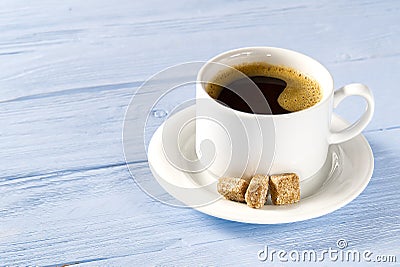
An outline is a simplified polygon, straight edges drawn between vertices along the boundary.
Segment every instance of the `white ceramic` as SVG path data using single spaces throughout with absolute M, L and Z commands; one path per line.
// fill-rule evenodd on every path
M 208 171 L 189 173 L 174 166 L 167 158 L 163 150 L 163 135 L 167 133 L 167 140 L 177 141 L 176 145 L 186 157 L 196 159 L 195 147 L 195 124 L 193 119 L 195 115 L 195 107 L 192 106 L 168 118 L 171 127 L 182 128 L 180 136 L 169 136 L 169 133 L 164 131 L 165 123 L 157 129 L 149 144 L 148 151 L 148 161 L 152 172 L 157 181 L 170 195 L 189 206 L 199 211 L 216 217 L 239 222 L 263 224 L 275 224 L 299 221 L 321 216 L 337 210 L 351 201 L 359 195 L 367 185 L 373 172 L 373 155 L 369 145 L 365 138 L 360 134 L 347 142 L 336 145 L 330 145 L 328 153 L 328 159 L 318 173 L 306 180 L 301 182 L 301 199 L 299 203 L 281 206 L 266 205 L 260 209 L 253 209 L 242 203 L 225 200 L 217 193 L 216 186 L 217 179 Z M 338 131 L 350 125 L 333 115 L 332 130 Z
M 277 173 L 294 172 L 298 174 L 301 180 L 305 180 L 319 171 L 326 160 L 329 145 L 344 142 L 358 135 L 370 121 L 374 111 L 374 101 L 371 91 L 363 84 L 350 84 L 334 92 L 333 80 L 327 69 L 315 60 L 305 55 L 285 49 L 269 47 L 248 47 L 234 50 L 218 55 L 206 63 L 198 73 L 196 89 L 196 150 L 204 166 L 216 176 L 226 176 L 233 177 L 250 176 L 255 173 L 275 174 Z M 244 63 L 261 61 L 276 65 L 281 65 L 293 68 L 312 77 L 321 85 L 323 97 L 320 102 L 308 109 L 283 115 L 256 115 L 233 110 L 218 103 L 209 96 L 204 89 L 202 82 L 212 81 L 216 74 L 229 66 L 233 66 Z M 330 129 L 333 108 L 337 106 L 344 98 L 353 95 L 362 96 L 367 101 L 367 108 L 359 120 L 345 129 L 335 132 Z

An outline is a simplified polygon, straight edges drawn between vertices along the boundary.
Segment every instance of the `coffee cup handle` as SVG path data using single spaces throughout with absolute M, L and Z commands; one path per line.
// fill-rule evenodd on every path
M 361 133 L 367 125 L 370 122 L 374 112 L 374 107 L 375 105 L 373 96 L 371 90 L 367 86 L 358 83 L 354 83 L 345 86 L 334 92 L 334 98 L 333 105 L 335 109 L 342 100 L 349 96 L 359 96 L 363 97 L 366 101 L 367 105 L 366 109 L 361 118 L 346 128 L 340 131 L 336 132 L 331 132 L 329 139 L 329 144 L 335 144 L 347 141 L 347 140 L 351 139 Z

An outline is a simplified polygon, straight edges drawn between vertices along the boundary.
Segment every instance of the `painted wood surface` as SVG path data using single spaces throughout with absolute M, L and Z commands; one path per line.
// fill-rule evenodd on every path
M 277 250 L 308 249 L 321 250 L 336 246 L 337 239 L 347 239 L 349 248 L 361 250 L 369 249 L 376 254 L 393 254 L 400 262 L 400 201 L 399 196 L 400 110 L 397 80 L 400 67 L 400 1 L 199 1 L 77 1 L 24 1 L 2 0 L 0 7 L 0 266 L 23 266 L 29 265 L 50 266 L 79 263 L 83 266 L 224 265 L 252 266 L 267 264 L 257 259 L 257 252 L 266 245 Z M 303 222 L 280 225 L 249 225 L 213 218 L 187 208 L 174 208 L 155 201 L 140 190 L 134 182 L 125 164 L 122 142 L 122 129 L 125 112 L 132 96 L 140 98 L 145 107 L 154 92 L 135 95 L 140 85 L 152 75 L 170 66 L 188 61 L 205 60 L 223 51 L 239 47 L 260 45 L 284 47 L 310 55 L 324 64 L 332 73 L 337 88 L 351 82 L 364 82 L 374 91 L 377 112 L 364 133 L 375 154 L 375 170 L 370 183 L 364 192 L 347 206 L 328 215 Z M 135 175 L 152 178 L 147 166 L 146 155 L 139 146 L 143 144 L 143 136 L 137 136 L 137 159 L 133 162 Z M 348 99 L 336 111 L 352 122 L 361 112 L 364 103 L 357 99 Z M 190 90 L 179 98 L 170 96 L 156 108 L 167 111 L 194 93 Z M 153 131 L 165 118 L 150 117 L 149 130 Z

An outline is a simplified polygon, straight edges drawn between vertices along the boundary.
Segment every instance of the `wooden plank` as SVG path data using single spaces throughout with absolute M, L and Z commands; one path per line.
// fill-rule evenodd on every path
M 371 59 L 398 57 L 400 52 L 397 45 L 399 38 L 397 23 L 399 3 L 395 2 L 357 3 L 337 2 L 328 4 L 317 1 L 304 3 L 276 2 L 272 5 L 258 2 L 236 2 L 229 5 L 206 2 L 199 2 L 189 5 L 175 3 L 165 6 L 160 1 L 142 2 L 124 1 L 117 2 L 75 1 L 55 5 L 50 1 L 42 1 L 33 5 L 28 2 L 19 5 L 13 1 L 3 3 L 2 26 L 0 40 L 2 100 L 9 100 L 24 96 L 83 87 L 137 81 L 142 81 L 158 71 L 175 64 L 193 60 L 206 60 L 222 51 L 243 46 L 266 45 L 290 48 L 311 55 L 332 69 L 339 86 L 354 80 L 368 83 L 371 76 L 379 79 L 380 72 L 367 67 L 348 76 L 350 68 L 336 70 L 336 65 L 345 62 L 367 62 Z M 390 86 L 380 78 L 373 86 L 377 88 Z M 384 70 L 392 75 L 394 68 Z
M 0 179 L 7 180 L 28 176 L 44 174 L 50 172 L 85 169 L 124 163 L 122 140 L 123 121 L 126 110 L 133 94 L 137 89 L 137 84 L 133 83 L 116 84 L 90 87 L 84 87 L 44 94 L 37 97 L 30 96 L 14 101 L 0 103 L 0 156 L 2 160 L 2 171 Z M 397 98 L 389 96 L 394 92 L 389 86 L 376 93 L 377 109 L 373 120 L 366 130 L 371 131 L 400 126 L 397 116 L 387 116 L 387 111 L 391 114 L 396 114 L 400 112 L 400 106 L 389 102 L 396 102 Z M 133 119 L 149 115 L 149 119 L 147 141 L 152 133 L 167 117 L 157 118 L 154 113 L 144 114 L 143 111 L 153 105 L 153 99 L 159 92 L 151 92 L 147 94 L 138 94 L 134 97 L 140 105 L 136 107 L 137 113 Z M 193 99 L 194 95 L 194 85 L 190 87 L 180 88 L 165 97 L 152 110 L 163 110 L 168 114 L 178 105 L 188 99 Z M 143 144 L 143 131 L 139 129 L 131 135 L 134 141 L 135 159 L 139 161 L 146 159 Z M 351 101 L 344 104 L 341 114 L 345 117 L 357 118 L 359 112 L 353 110 L 355 105 L 350 105 Z
M 345 207 L 329 215 L 299 223 L 267 226 L 241 224 L 213 218 L 190 209 L 174 208 L 153 200 L 137 188 L 124 165 L 98 169 L 28 178 L 9 184 L 1 183 L 0 188 L 1 201 L 0 218 L 1 231 L 0 246 L 1 264 L 20 265 L 34 264 L 44 265 L 91 261 L 96 265 L 118 265 L 130 262 L 141 264 L 167 264 L 174 259 L 174 264 L 185 265 L 195 262 L 206 264 L 236 263 L 241 265 L 257 263 L 256 253 L 264 244 L 276 249 L 312 249 L 320 250 L 335 246 L 336 239 L 343 238 L 349 242 L 349 248 L 362 250 L 369 249 L 376 253 L 399 253 L 397 243 L 400 202 L 396 191 L 390 189 L 400 187 L 400 181 L 398 171 L 400 146 L 399 129 L 387 131 L 368 133 L 376 160 L 376 166 L 372 180 L 364 192 L 355 200 Z M 145 163 L 140 163 L 133 172 L 137 175 L 151 177 Z

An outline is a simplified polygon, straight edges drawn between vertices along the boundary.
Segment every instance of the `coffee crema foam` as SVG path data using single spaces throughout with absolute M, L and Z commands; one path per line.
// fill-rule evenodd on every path
M 263 62 L 253 62 L 251 63 L 246 63 L 234 66 L 230 69 L 224 70 L 216 74 L 212 81 L 208 82 L 205 87 L 206 92 L 213 98 L 216 100 L 223 89 L 223 85 L 226 85 L 238 79 L 245 77 L 244 75 L 249 77 L 260 76 L 266 76 L 280 79 L 286 82 L 287 86 L 279 96 L 278 98 L 278 102 L 281 107 L 291 112 L 303 110 L 308 108 L 318 103 L 322 98 L 322 91 L 319 84 L 312 78 L 290 67 L 273 65 Z

